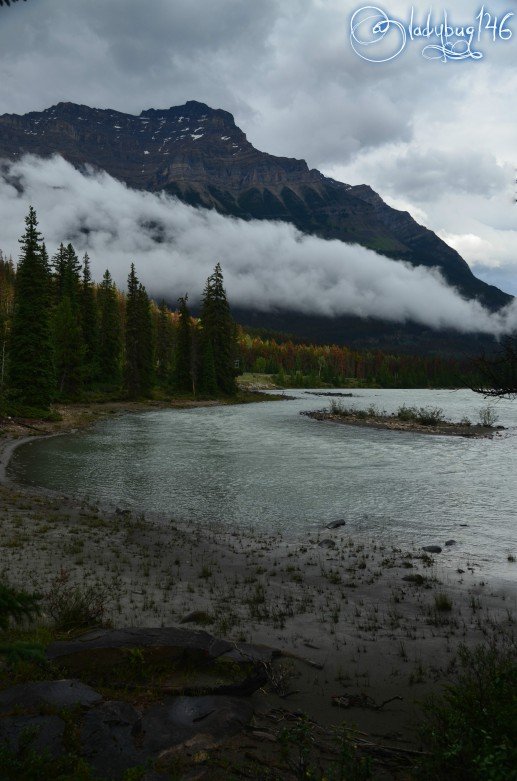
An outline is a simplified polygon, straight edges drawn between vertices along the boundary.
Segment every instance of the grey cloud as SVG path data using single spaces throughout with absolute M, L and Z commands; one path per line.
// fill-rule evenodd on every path
M 165 196 L 133 191 L 105 174 L 81 174 L 61 158 L 49 160 L 29 158 L 6 166 L 0 184 L 0 196 L 3 206 L 0 223 L 4 251 L 15 253 L 18 233 L 29 202 L 38 210 L 40 226 L 50 248 L 62 241 L 72 240 L 80 251 L 89 251 L 96 277 L 108 266 L 119 284 L 124 283 L 129 263 L 134 261 L 144 282 L 156 297 L 170 297 L 185 289 L 198 294 L 216 261 L 222 261 L 229 297 L 236 304 L 264 310 L 286 309 L 329 316 L 347 314 L 401 321 L 411 319 L 431 326 L 501 334 L 517 324 L 517 307 L 511 305 L 504 314 L 492 315 L 476 302 L 467 302 L 445 284 L 437 272 L 392 261 L 364 248 L 305 236 L 286 224 L 241 221 L 224 217 L 214 212 L 195 209 Z M 9 177 L 16 177 L 23 186 L 23 198 L 9 183 Z M 160 243 L 156 239 L 151 223 L 160 225 Z

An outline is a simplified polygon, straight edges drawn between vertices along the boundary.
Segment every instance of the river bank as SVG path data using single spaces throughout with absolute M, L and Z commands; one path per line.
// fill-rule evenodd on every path
M 324 727 L 347 720 L 371 741 L 403 750 L 419 750 L 418 724 L 421 718 L 421 702 L 428 694 L 437 692 L 450 678 L 461 642 L 471 647 L 491 636 L 512 633 L 517 594 L 510 583 L 488 582 L 479 566 L 471 566 L 460 572 L 440 566 L 440 558 L 417 548 L 382 545 L 367 536 L 352 538 L 344 524 L 292 538 L 220 524 L 179 523 L 173 516 L 141 514 L 44 490 L 4 484 L 0 488 L 0 552 L 3 576 L 13 585 L 48 593 L 62 572 L 68 573 L 70 583 L 97 587 L 105 600 L 104 620 L 116 627 L 153 627 L 181 625 L 207 629 L 216 636 L 238 643 L 260 643 L 280 649 L 286 654 L 279 667 L 281 687 L 265 686 L 253 696 L 253 707 L 263 720 L 278 710 L 304 712 Z M 91 422 L 95 415 L 128 413 L 133 408 L 108 406 L 105 410 L 78 410 L 39 435 L 57 433 Z M 0 459 L 4 464 L 24 432 L 18 431 L 0 440 Z M 397 777 L 398 771 L 379 766 L 375 778 Z

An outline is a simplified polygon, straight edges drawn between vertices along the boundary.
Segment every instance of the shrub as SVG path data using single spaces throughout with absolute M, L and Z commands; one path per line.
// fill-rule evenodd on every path
M 427 781 L 507 781 L 514 778 L 517 765 L 517 667 L 514 641 L 508 638 L 498 643 L 494 641 L 471 650 L 461 645 L 458 655 L 459 670 L 456 682 L 449 686 L 442 698 L 432 698 L 425 704 L 425 722 L 421 732 L 430 752 L 422 761 L 418 771 L 418 777 Z
M 39 602 L 40 598 L 38 595 L 16 590 L 5 583 L 0 583 L 0 654 L 7 657 L 8 662 L 13 663 L 19 660 L 28 660 L 43 661 L 44 656 L 42 647 L 36 643 L 32 643 L 20 641 L 14 641 L 10 638 L 2 638 L 2 634 L 6 632 L 12 623 L 19 624 L 26 620 L 33 620 L 40 612 Z
M 499 418 L 495 411 L 491 405 L 487 405 L 486 407 L 480 409 L 478 415 L 479 421 L 481 426 L 488 427 L 493 427 Z
M 443 410 L 439 408 L 426 407 L 422 407 L 417 410 L 416 420 L 423 425 L 430 426 L 438 424 L 444 420 L 444 415 Z
M 452 610 L 452 602 L 448 595 L 442 592 L 435 594 L 434 600 L 435 608 L 437 611 L 447 612 Z
M 397 410 L 396 416 L 399 420 L 404 421 L 412 421 L 416 420 L 417 414 L 417 409 L 414 407 L 409 407 L 404 404 Z
M 70 583 L 70 571 L 61 568 L 60 574 L 52 581 L 50 589 L 45 597 L 50 615 L 58 629 L 67 630 L 95 626 L 101 624 L 105 613 L 111 590 L 105 585 L 98 583 L 81 586 Z

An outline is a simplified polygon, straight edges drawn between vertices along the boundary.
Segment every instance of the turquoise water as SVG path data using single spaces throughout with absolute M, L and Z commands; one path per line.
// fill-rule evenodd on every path
M 445 555 L 481 563 L 484 571 L 508 577 L 517 576 L 517 565 L 507 563 L 508 553 L 517 554 L 517 402 L 499 401 L 493 406 L 508 431 L 491 441 L 373 430 L 318 422 L 299 415 L 300 411 L 327 407 L 330 400 L 294 390 L 295 400 L 187 410 L 163 410 L 127 415 L 101 422 L 88 431 L 29 443 L 18 448 L 8 468 L 11 479 L 175 518 L 283 531 L 289 535 L 312 534 L 330 521 L 346 518 L 348 531 L 398 545 L 442 544 L 451 537 L 459 544 Z M 486 401 L 469 391 L 437 391 L 365 390 L 343 403 L 363 407 L 374 404 L 391 412 L 403 403 L 441 407 L 455 421 L 466 415 L 474 420 Z

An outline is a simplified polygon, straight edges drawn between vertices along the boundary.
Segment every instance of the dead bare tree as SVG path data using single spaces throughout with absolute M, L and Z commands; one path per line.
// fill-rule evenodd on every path
M 487 397 L 517 398 L 517 334 L 504 338 L 501 344 L 501 348 L 495 356 L 491 358 L 484 356 L 478 359 L 475 365 L 481 382 L 471 389 Z

